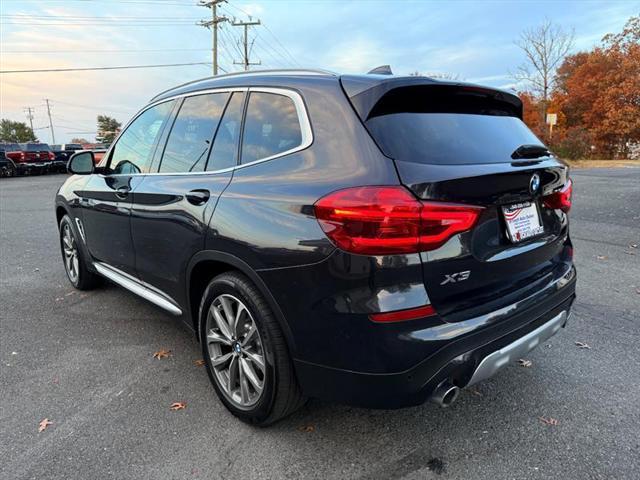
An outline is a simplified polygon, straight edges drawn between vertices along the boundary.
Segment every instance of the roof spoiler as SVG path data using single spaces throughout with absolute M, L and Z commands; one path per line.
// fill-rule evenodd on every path
M 370 114 L 376 105 L 385 95 L 394 90 L 406 88 L 425 87 L 444 87 L 457 88 L 471 92 L 475 91 L 479 94 L 493 97 L 496 101 L 506 103 L 512 111 L 516 112 L 518 117 L 522 119 L 523 109 L 521 100 L 517 95 L 501 90 L 462 82 L 450 81 L 440 81 L 425 77 L 414 77 L 416 76 L 382 78 L 378 76 L 356 75 L 342 75 L 339 80 L 345 92 L 359 116 L 364 122 L 368 119 Z

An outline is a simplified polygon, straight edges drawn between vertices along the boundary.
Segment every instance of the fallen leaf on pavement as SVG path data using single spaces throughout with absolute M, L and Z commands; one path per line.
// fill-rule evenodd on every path
M 472 388 L 467 388 L 469 389 L 464 389 L 466 390 L 470 393 L 476 396 L 482 397 L 483 396 L 482 393 L 477 390 Z
M 559 422 L 557 419 L 550 417 L 549 418 L 543 417 L 539 417 L 540 421 L 548 425 L 552 425 L 555 426 L 559 424 Z
M 636 249 L 638 248 L 638 244 L 634 243 L 629 244 L 629 247 L 632 248 Z
M 171 404 L 170 409 L 170 410 L 174 411 L 181 410 L 186 408 L 186 403 L 180 402 L 175 402 Z
M 578 347 L 582 349 L 591 349 L 591 347 L 587 344 L 582 342 L 576 341 L 575 344 Z
M 195 360 L 194 363 L 195 366 L 203 366 L 205 365 L 205 361 L 201 359 L 197 360 Z
M 636 293 L 639 294 L 640 294 L 640 288 L 636 288 Z
M 316 426 L 308 424 L 310 425 L 304 425 L 299 427 L 298 430 L 302 432 L 310 433 L 315 431 L 315 427 Z
M 44 418 L 39 424 L 38 433 L 42 432 L 50 425 L 54 423 L 48 420 L 48 418 Z
M 167 350 L 161 349 L 153 354 L 153 357 L 157 359 L 167 358 L 167 357 L 171 356 L 171 350 Z
M 607 258 L 607 256 L 599 255 L 596 258 L 599 260 L 606 260 Z
M 527 368 L 532 366 L 532 361 L 524 359 L 519 359 L 517 362 L 520 366 L 525 367 Z

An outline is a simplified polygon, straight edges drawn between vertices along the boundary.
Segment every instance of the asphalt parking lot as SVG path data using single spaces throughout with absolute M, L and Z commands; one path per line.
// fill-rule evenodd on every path
M 431 404 L 393 412 L 357 409 L 311 400 L 303 410 L 266 430 L 248 427 L 229 415 L 216 398 L 203 367 L 194 364 L 201 354 L 192 334 L 166 313 L 112 284 L 91 292 L 76 292 L 68 284 L 60 258 L 53 206 L 54 195 L 65 175 L 0 179 L 0 321 L 0 477 L 4 479 L 163 479 L 238 478 L 504 479 L 545 478 L 584 479 L 637 479 L 640 466 L 640 251 L 640 242 L 640 168 L 574 170 L 575 193 L 571 227 L 579 276 L 578 298 L 569 327 L 530 354 L 531 367 L 513 365 L 471 391 L 465 391 L 451 408 L 443 409 Z M 173 356 L 159 361 L 151 356 L 159 349 L 172 350 Z M 38 434 L 38 423 L 46 417 L 54 423 Z M 174 402 L 186 402 L 187 408 L 176 412 L 168 408 Z M 557 419 L 557 425 L 545 424 L 540 417 Z M 579 348 L 575 342 L 585 343 L 591 348 Z

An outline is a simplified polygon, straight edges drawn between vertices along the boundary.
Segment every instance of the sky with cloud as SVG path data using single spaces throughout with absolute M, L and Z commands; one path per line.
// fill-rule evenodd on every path
M 264 25 L 250 28 L 251 61 L 261 61 L 261 68 L 306 67 L 321 68 L 342 72 L 365 72 L 378 65 L 390 64 L 395 74 L 406 74 L 417 71 L 426 74 L 446 73 L 467 81 L 505 88 L 514 86 L 509 74 L 523 61 L 522 54 L 513 42 L 524 29 L 533 27 L 548 19 L 575 31 L 575 51 L 593 47 L 606 33 L 620 31 L 629 17 L 640 14 L 637 0 L 606 1 L 514 0 L 510 1 L 296 0 L 261 0 L 249 2 L 229 0 L 219 12 L 233 20 L 260 19 Z M 198 0 L 0 0 L 0 70 L 15 70 L 211 62 L 211 33 L 196 22 L 210 18 L 210 10 L 197 5 Z M 50 99 L 57 143 L 68 141 L 75 136 L 93 139 L 97 114 L 109 114 L 124 123 L 156 93 L 180 83 L 210 75 L 211 65 L 123 70 L 43 73 L 0 73 L 0 108 L 2 118 L 25 121 L 24 107 L 34 107 L 33 123 L 40 141 L 51 142 L 44 98 Z M 228 72 L 240 70 L 241 53 L 238 43 L 243 30 L 224 22 L 221 33 L 221 67 Z

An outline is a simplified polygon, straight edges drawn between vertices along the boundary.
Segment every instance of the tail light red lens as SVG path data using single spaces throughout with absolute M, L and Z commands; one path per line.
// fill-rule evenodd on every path
M 572 181 L 569 179 L 564 187 L 560 190 L 549 195 L 543 197 L 543 202 L 546 207 L 553 209 L 559 209 L 566 213 L 570 210 L 572 202 Z
M 368 186 L 351 188 L 334 192 L 320 199 L 314 206 L 317 219 L 325 234 L 341 249 L 353 253 L 369 255 L 377 255 L 411 253 L 435 249 L 445 243 L 453 235 L 470 229 L 475 225 L 482 208 L 471 206 L 433 202 L 420 202 L 403 186 L 388 186 L 378 187 Z
M 435 249 L 443 245 L 450 238 L 455 234 L 470 230 L 474 226 L 478 219 L 483 208 L 479 207 L 464 205 L 433 202 L 423 202 L 422 217 L 422 224 L 420 242 L 422 251 Z
M 54 160 L 55 158 L 55 154 L 52 152 L 48 152 L 48 156 L 49 160 Z

